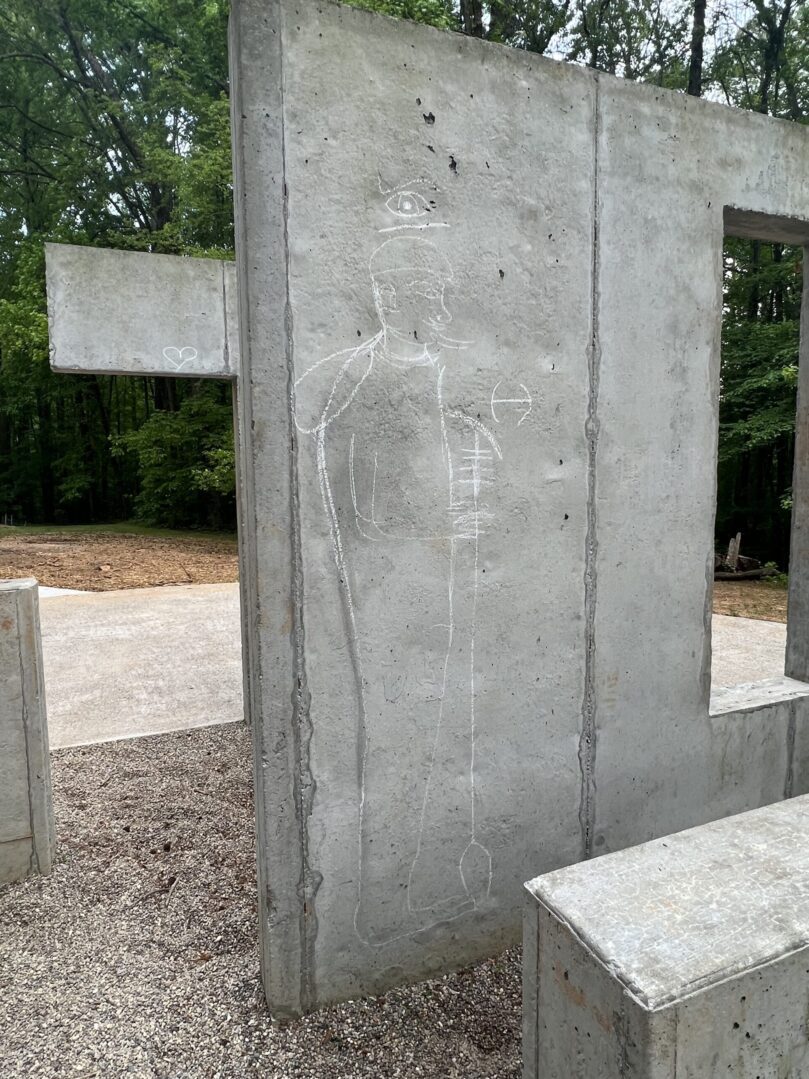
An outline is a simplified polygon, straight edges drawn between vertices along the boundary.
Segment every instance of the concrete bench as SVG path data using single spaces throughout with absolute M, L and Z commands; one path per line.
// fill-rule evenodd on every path
M 0 581 L 0 884 L 22 879 L 32 874 L 50 872 L 54 846 L 54 835 L 47 726 L 39 623 L 37 581 L 28 580 Z
M 801 797 L 706 825 L 541 876 L 529 882 L 524 941 L 524 1079 L 703 1079 L 725 1075 L 738 1079 L 797 1079 L 809 1076 L 809 797 Z

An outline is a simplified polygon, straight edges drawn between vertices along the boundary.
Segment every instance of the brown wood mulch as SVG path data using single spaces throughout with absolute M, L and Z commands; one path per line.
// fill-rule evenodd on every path
M 93 591 L 104 591 L 165 585 L 234 582 L 238 580 L 238 561 L 236 539 L 198 536 L 174 537 L 116 533 L 97 533 L 53 532 L 15 535 L 12 530 L 0 530 L 0 578 L 34 577 L 43 585 Z
M 773 621 L 785 623 L 787 619 L 787 589 L 782 585 L 765 581 L 749 580 L 745 581 L 714 581 L 713 612 L 719 614 Z

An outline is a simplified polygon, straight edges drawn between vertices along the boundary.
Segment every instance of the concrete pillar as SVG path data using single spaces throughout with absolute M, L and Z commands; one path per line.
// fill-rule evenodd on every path
M 20 880 L 35 873 L 50 873 L 54 851 L 54 833 L 46 709 L 44 693 L 37 582 L 32 579 L 0 581 L 0 883 Z
M 526 885 L 529 895 L 525 921 L 524 980 L 524 1079 L 682 1079 L 733 1074 L 734 1079 L 809 1075 L 809 1040 L 805 1026 L 809 998 L 809 852 L 805 841 L 809 822 L 809 797 L 804 796 L 706 825 L 541 876 Z

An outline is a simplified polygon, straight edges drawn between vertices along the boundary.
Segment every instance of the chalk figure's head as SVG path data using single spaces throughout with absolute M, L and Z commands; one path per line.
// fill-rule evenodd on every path
M 414 351 L 427 350 L 428 346 L 439 343 L 452 317 L 445 303 L 445 287 L 454 278 L 450 264 L 434 245 L 423 239 L 410 237 L 395 237 L 382 244 L 371 257 L 370 268 L 375 304 L 388 345 L 404 344 Z

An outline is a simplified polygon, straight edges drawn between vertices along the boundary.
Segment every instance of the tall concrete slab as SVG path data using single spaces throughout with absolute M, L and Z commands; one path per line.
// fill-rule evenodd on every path
M 242 422 L 248 534 L 254 534 L 246 574 L 254 618 L 248 648 L 256 731 L 266 985 L 275 1010 L 291 1012 L 458 965 L 514 939 L 523 865 L 556 865 L 580 858 L 578 729 L 585 686 L 584 600 L 588 457 L 586 436 L 591 341 L 595 82 L 582 72 L 328 4 L 315 7 L 247 0 L 234 7 L 235 124 L 244 378 Z
M 50 872 L 54 850 L 54 832 L 46 715 L 36 580 L 0 581 L 0 884 L 21 880 L 32 874 Z

